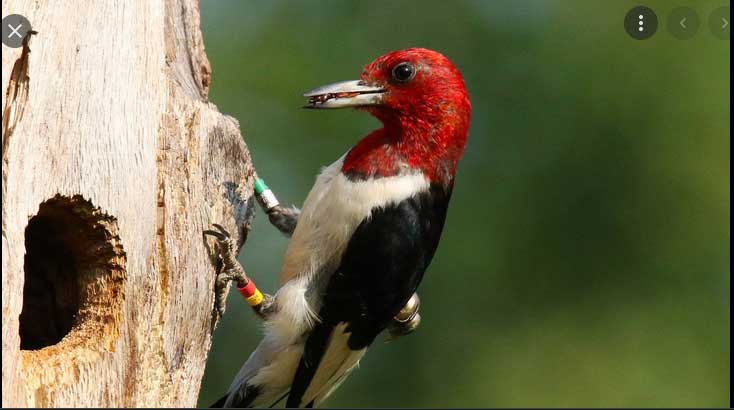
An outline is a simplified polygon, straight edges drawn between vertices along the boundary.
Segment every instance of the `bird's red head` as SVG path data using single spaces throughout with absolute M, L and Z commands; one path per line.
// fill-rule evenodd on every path
M 343 172 L 358 177 L 387 176 L 398 174 L 408 168 L 422 170 L 431 181 L 452 184 L 457 163 L 463 153 L 470 119 L 470 102 L 460 72 L 446 57 L 435 51 L 419 48 L 411 48 L 392 52 L 379 57 L 364 68 L 360 80 L 337 83 L 314 90 L 304 95 L 310 98 L 308 108 L 334 108 L 353 107 L 369 111 L 384 124 L 384 128 L 374 131 L 360 141 L 349 153 L 344 161 Z

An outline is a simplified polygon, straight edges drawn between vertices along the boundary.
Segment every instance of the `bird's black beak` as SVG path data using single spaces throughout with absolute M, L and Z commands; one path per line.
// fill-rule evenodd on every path
M 335 83 L 323 86 L 310 91 L 303 95 L 309 99 L 308 104 L 303 108 L 313 108 L 315 109 L 361 107 L 366 106 L 378 105 L 382 103 L 383 95 L 385 90 L 381 87 L 369 86 L 360 80 Z

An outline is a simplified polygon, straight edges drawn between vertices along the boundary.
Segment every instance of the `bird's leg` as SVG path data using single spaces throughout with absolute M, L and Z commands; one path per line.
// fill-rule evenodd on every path
M 256 197 L 260 205 L 268 216 L 270 223 L 286 236 L 290 237 L 295 229 L 300 215 L 300 210 L 294 207 L 288 208 L 282 207 L 274 194 L 266 184 L 262 178 L 258 178 L 255 183 L 255 191 Z
M 285 208 L 279 205 L 275 206 L 265 211 L 268 215 L 270 223 L 277 228 L 280 232 L 289 237 L 292 236 L 294 230 L 297 224 L 300 213 L 300 210 L 294 207 L 290 208 Z
M 420 301 L 417 293 L 414 293 L 405 305 L 392 320 L 388 326 L 389 337 L 386 342 L 392 341 L 402 336 L 410 334 L 417 328 L 420 323 L 421 317 L 419 313 Z
M 222 267 L 216 278 L 215 287 L 215 301 L 217 311 L 220 317 L 224 314 L 226 305 L 226 298 L 228 291 L 229 282 L 236 281 L 238 290 L 245 298 L 248 303 L 259 316 L 265 318 L 268 314 L 273 301 L 273 297 L 267 294 L 262 294 L 255 286 L 253 281 L 248 278 L 244 270 L 236 258 L 237 253 L 236 246 L 229 233 L 221 225 L 213 224 L 216 230 L 205 230 L 204 234 L 216 237 L 222 262 Z

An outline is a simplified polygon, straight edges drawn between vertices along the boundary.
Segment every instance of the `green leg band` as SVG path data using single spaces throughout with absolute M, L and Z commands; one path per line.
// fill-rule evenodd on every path
M 258 178 L 255 183 L 254 189 L 256 194 L 261 195 L 264 191 L 269 189 L 267 185 L 265 183 L 264 179 L 260 178 Z
M 279 205 L 279 202 L 272 191 L 268 187 L 265 182 L 262 178 L 258 178 L 255 183 L 255 187 L 254 188 L 256 196 L 262 207 L 266 212 Z

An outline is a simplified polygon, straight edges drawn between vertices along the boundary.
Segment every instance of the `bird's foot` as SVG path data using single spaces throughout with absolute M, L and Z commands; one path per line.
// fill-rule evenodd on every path
M 393 319 L 388 326 L 389 337 L 385 342 L 390 342 L 395 340 L 398 338 L 409 334 L 416 330 L 421 321 L 421 317 L 419 313 L 420 301 L 417 293 L 414 293 L 406 304 Z
M 273 296 L 261 293 L 254 284 L 247 276 L 244 270 L 236 258 L 237 253 L 235 244 L 227 230 L 220 225 L 212 224 L 216 230 L 205 230 L 203 234 L 216 237 L 222 262 L 222 266 L 215 281 L 215 306 L 218 316 L 217 320 L 223 316 L 226 308 L 226 299 L 228 292 L 230 282 L 236 281 L 238 290 L 245 298 L 247 302 L 259 316 L 265 318 L 273 304 Z M 244 233 L 247 234 L 247 228 Z
M 237 282 L 238 287 L 242 287 L 249 282 L 246 273 L 236 258 L 237 253 L 236 246 L 229 233 L 225 228 L 218 224 L 212 224 L 216 230 L 205 230 L 204 234 L 216 238 L 218 246 L 222 264 L 221 268 L 217 275 L 215 282 L 215 307 L 220 317 L 225 313 L 226 305 L 226 297 L 228 293 L 230 282 L 235 281 Z

